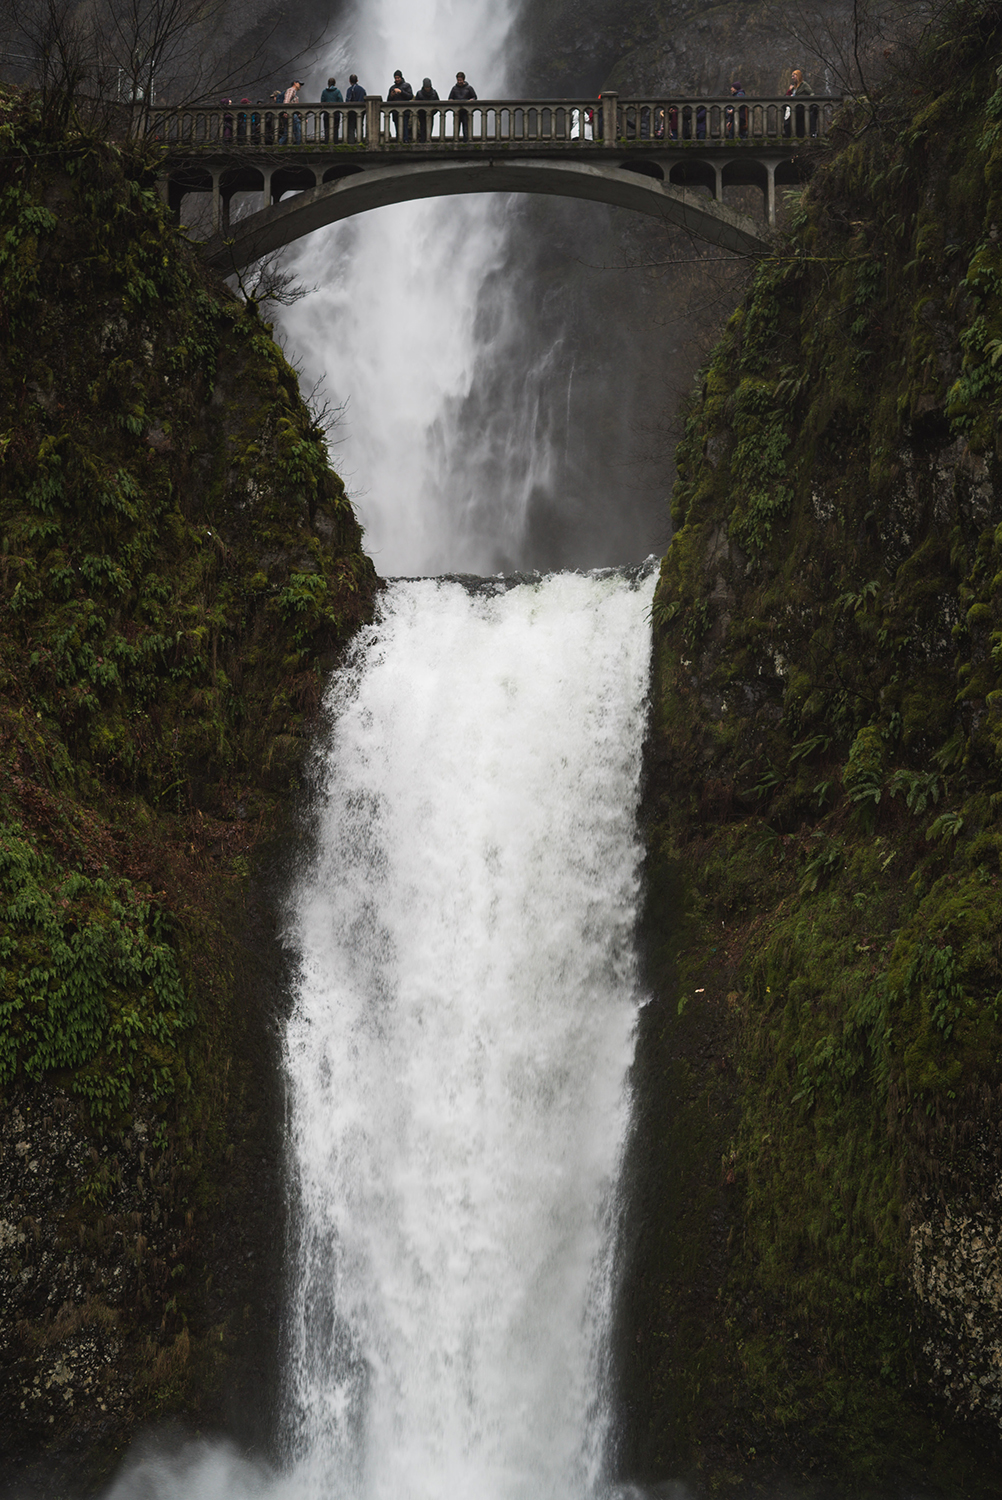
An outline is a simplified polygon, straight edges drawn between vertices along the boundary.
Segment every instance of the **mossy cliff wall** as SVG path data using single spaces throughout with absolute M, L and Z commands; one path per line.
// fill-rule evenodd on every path
M 628 1251 L 618 1363 L 628 1417 L 620 1465 L 633 1476 L 712 1475 L 749 1494 L 779 1481 L 849 1494 L 997 1494 L 1002 1442 L 1002 440 L 1002 6 L 958 3 L 904 79 L 847 111 L 831 145 L 816 147 L 812 176 L 775 258 L 762 265 L 728 324 L 688 415 L 672 509 L 677 529 L 655 594 L 654 702 L 648 766 L 649 905 L 645 934 L 654 1001 L 644 1012 L 638 1078 L 640 1114 L 630 1173 L 638 1212 Z
M 267 1430 L 263 1391 L 278 1336 L 275 1289 L 282 1246 L 274 1026 L 282 973 L 267 880 L 328 666 L 371 604 L 375 579 L 341 483 L 328 467 L 324 434 L 262 318 L 207 277 L 162 210 L 149 156 L 108 144 L 21 98 L 0 108 L 0 1420 L 0 1485 L 19 1472 L 49 1497 L 93 1489 L 140 1424 L 182 1412 L 194 1428 L 226 1426 L 251 1439 Z

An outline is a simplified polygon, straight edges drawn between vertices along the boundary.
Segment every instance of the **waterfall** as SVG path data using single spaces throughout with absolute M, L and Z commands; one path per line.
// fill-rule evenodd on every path
M 458 414 L 471 391 L 490 331 L 484 328 L 481 290 L 504 261 L 506 198 L 470 195 L 386 207 L 314 235 L 293 253 L 297 279 L 315 292 L 279 315 L 309 388 L 321 379 L 328 404 L 345 409 L 333 435 L 335 461 L 368 534 L 366 544 L 381 574 L 492 571 L 517 550 L 528 483 L 523 472 L 505 495 L 492 490 L 489 513 L 456 461 Z M 330 63 L 341 84 L 353 70 L 368 92 L 385 95 L 398 66 L 416 91 L 428 75 L 444 99 L 461 69 L 483 98 L 505 96 L 514 0 L 360 0 L 348 39 L 340 41 Z
M 282 1465 L 271 1473 L 217 1443 L 133 1454 L 108 1500 L 592 1500 L 601 1490 L 611 1415 L 607 1370 L 619 1161 L 625 1134 L 637 993 L 633 941 L 640 852 L 636 827 L 653 581 L 644 571 L 511 580 L 393 582 L 382 594 L 379 620 L 361 634 L 328 691 L 328 733 L 315 751 L 312 853 L 290 899 L 287 934 L 299 977 L 284 1044 L 289 1090 L 290 1257 Z M 559 450 L 571 445 L 573 385 L 559 386 L 559 327 L 528 344 L 510 295 L 509 199 L 487 195 L 387 207 L 311 237 L 297 252 L 297 276 L 317 291 L 281 315 L 307 389 L 323 374 L 327 401 L 347 405 L 333 443 L 380 573 L 491 569 L 529 562 L 531 497 L 559 488 Z M 368 91 L 384 93 L 396 66 L 418 87 L 427 72 L 443 96 L 461 67 L 484 98 L 505 93 L 515 0 L 360 0 L 354 26 L 329 59 L 341 85 L 354 70 Z M 609 494 L 598 494 L 603 527 L 616 536 Z M 507 372 L 516 397 L 497 422 Z
M 294 1457 L 310 1497 L 334 1494 L 357 1500 L 581 1500 L 595 1490 L 608 1415 L 603 1386 L 616 1168 L 623 1135 L 636 994 L 632 943 L 639 855 L 635 819 L 646 684 L 649 589 L 618 576 L 562 575 L 508 589 L 501 582 L 472 593 L 456 582 L 397 582 L 330 693 L 334 728 L 318 762 L 317 856 L 296 889 L 291 934 L 301 964 L 300 988 L 287 1039 L 298 1238 L 290 1387 Z
M 327 730 L 314 750 L 309 852 L 289 897 L 286 936 L 297 967 L 284 1048 L 289 1093 L 290 1251 L 284 1454 L 279 1474 L 266 1473 L 219 1445 L 134 1457 L 109 1500 L 589 1500 L 606 1491 L 602 1461 L 612 1420 L 607 1371 L 617 1213 L 617 1176 L 628 1122 L 628 1079 L 638 1001 L 634 935 L 641 853 L 636 821 L 648 672 L 651 572 L 646 569 L 530 579 L 394 581 L 382 594 L 378 621 L 362 632 L 327 692 Z

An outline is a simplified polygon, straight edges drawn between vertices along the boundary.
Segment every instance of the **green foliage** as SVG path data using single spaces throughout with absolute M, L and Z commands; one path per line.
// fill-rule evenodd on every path
M 57 1233 L 82 1254 L 78 1278 L 97 1304 L 114 1284 L 121 1359 L 135 1361 L 138 1323 L 167 1344 L 190 1319 L 194 1365 L 210 1235 L 233 1146 L 262 1103 L 246 1091 L 266 1071 L 242 985 L 256 935 L 243 898 L 260 846 L 279 826 L 327 670 L 371 604 L 375 576 L 319 427 L 268 328 L 207 275 L 160 203 L 145 148 L 111 145 L 76 127 L 61 135 L 26 96 L 0 100 L 0 280 L 0 403 L 0 1092 L 30 1120 L 39 1098 L 67 1104 L 68 1138 L 94 1158 Z M 141 1121 L 150 1147 L 137 1202 L 160 1216 L 125 1224 L 121 1169 Z M 180 1403 L 193 1385 L 165 1378 L 134 1398 L 138 1421 L 149 1402 Z M 117 1447 L 127 1416 L 117 1412 L 106 1442 Z M 112 1283 L 112 1241 L 123 1277 Z
M 158 802 L 196 766 L 200 782 L 241 773 L 268 740 L 317 703 L 316 663 L 333 655 L 367 609 L 374 574 L 358 548 L 360 533 L 328 463 L 324 435 L 300 400 L 296 379 L 253 311 L 212 289 L 179 238 L 150 182 L 145 161 L 94 143 L 22 158 L 0 187 L 0 205 L 8 225 L 4 253 L 28 270 L 4 278 L 9 335 L 0 370 L 0 388 L 25 414 L 8 443 L 0 484 L 5 590 L 0 606 L 37 708 L 58 731 L 76 761 Z M 306 550 L 319 593 L 306 609 L 303 565 L 291 561 Z M 283 668 L 301 679 L 280 695 L 263 680 Z M 30 139 L 34 120 L 24 110 L 14 121 L 17 138 Z M 331 540 L 321 545 L 315 521 Z M 265 549 L 273 560 L 262 574 Z
M 871 725 L 861 729 L 854 740 L 850 750 L 848 762 L 843 772 L 843 783 L 851 801 L 872 814 L 880 802 L 883 790 L 885 749 L 884 738 L 879 729 Z
M 0 1088 L 7 1089 L 22 1077 L 37 1081 L 49 1072 L 67 1073 L 72 1091 L 86 1099 L 93 1123 L 99 1130 L 126 1112 L 136 1087 L 155 1101 L 175 1092 L 178 1069 L 176 1044 L 194 1017 L 181 980 L 167 922 L 157 904 L 125 880 L 111 876 L 92 878 L 59 867 L 27 838 L 22 827 L 0 826 L 0 1069 Z
M 759 552 L 772 540 L 774 524 L 788 515 L 793 489 L 782 481 L 788 477 L 786 456 L 791 442 L 786 430 L 784 407 L 776 405 L 776 393 L 773 387 L 745 378 L 738 386 L 733 398 L 733 428 L 737 439 L 732 458 L 732 475 L 746 495 L 744 510 L 738 509 L 735 536 L 753 551 Z
M 905 796 L 906 806 L 915 816 L 921 816 L 926 810 L 930 801 L 934 803 L 938 802 L 942 785 L 938 772 L 917 772 L 902 768 L 898 768 L 891 777 L 888 783 L 889 796 L 894 797 L 901 793 Z

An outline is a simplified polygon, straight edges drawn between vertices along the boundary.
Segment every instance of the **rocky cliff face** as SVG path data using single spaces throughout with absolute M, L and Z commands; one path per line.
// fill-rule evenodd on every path
M 635 1147 L 640 1226 L 629 1252 L 620 1368 L 631 1419 L 624 1466 L 656 1477 L 693 1465 L 750 1489 L 783 1474 L 804 1485 L 866 1493 L 992 1494 L 1000 1448 L 999 1143 L 1001 947 L 999 724 L 1002 497 L 998 423 L 1002 402 L 1002 6 L 954 5 L 907 76 L 847 110 L 835 142 L 820 150 L 784 241 L 732 316 L 689 409 L 672 507 L 676 528 L 655 601 L 655 707 L 650 747 L 648 955 L 659 998 L 646 1017 L 641 1083 L 652 1134 Z
M 524 9 L 522 63 L 530 88 L 552 96 L 596 93 L 606 87 L 629 93 L 688 91 L 709 94 L 725 94 L 733 78 L 740 78 L 749 93 L 772 94 L 785 91 L 792 66 L 802 66 L 820 93 L 838 82 L 833 40 L 841 44 L 852 8 L 845 0 L 822 0 L 810 6 L 793 6 L 773 0 L 744 5 L 728 0 L 709 5 L 689 0 L 632 0 L 613 7 L 591 0 L 572 5 L 563 0 L 547 0 Z M 867 11 L 881 11 L 889 8 L 873 5 Z M 822 44 L 829 60 L 818 56 Z
M 274 1287 L 283 1250 L 274 1028 L 283 980 L 270 881 L 290 832 L 288 808 L 328 667 L 371 603 L 375 579 L 341 483 L 328 467 L 323 428 L 258 313 L 207 277 L 160 207 L 152 159 L 137 148 L 109 146 L 78 122 L 15 97 L 0 106 L 0 275 L 2 279 L 0 546 L 0 1414 L 6 1472 L 50 1497 L 98 1483 L 137 1425 L 183 1412 L 194 1426 L 229 1425 L 252 1440 L 268 1427 L 263 1402 L 278 1337 Z

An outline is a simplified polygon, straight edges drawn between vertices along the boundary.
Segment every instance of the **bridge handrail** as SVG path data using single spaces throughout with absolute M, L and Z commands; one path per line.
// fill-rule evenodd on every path
M 143 111 L 147 132 L 170 148 L 241 153 L 341 149 L 439 151 L 459 148 L 539 145 L 585 149 L 758 146 L 826 135 L 843 99 L 833 96 L 733 98 L 680 95 L 624 99 L 609 93 L 598 99 L 522 99 L 391 103 L 370 95 L 363 104 L 153 106 Z

